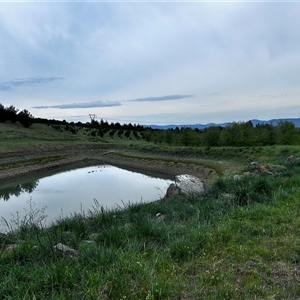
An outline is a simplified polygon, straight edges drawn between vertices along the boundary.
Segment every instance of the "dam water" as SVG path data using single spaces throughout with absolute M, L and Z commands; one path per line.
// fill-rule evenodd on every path
M 73 214 L 86 213 L 93 210 L 95 206 L 102 207 L 106 210 L 117 208 L 125 208 L 128 203 L 132 203 L 149 202 L 161 199 L 165 194 L 168 187 L 173 181 L 169 179 L 160 178 L 154 175 L 147 175 L 140 173 L 134 172 L 108 165 L 95 165 L 86 167 L 78 167 L 71 170 L 60 170 L 60 172 L 43 174 L 5 183 L 5 185 L 0 184 L 0 222 L 0 233 L 2 227 L 6 225 L 6 222 L 11 223 L 24 218 L 30 211 L 39 214 L 43 214 L 47 216 L 43 221 L 45 225 L 50 224 L 62 218 L 68 217 Z

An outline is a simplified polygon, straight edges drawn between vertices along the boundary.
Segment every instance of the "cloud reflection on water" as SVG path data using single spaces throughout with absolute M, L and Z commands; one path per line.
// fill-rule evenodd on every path
M 54 221 L 60 217 L 65 217 L 75 212 L 78 213 L 91 209 L 94 204 L 94 198 L 98 201 L 101 206 L 110 209 L 118 205 L 122 207 L 124 203 L 147 202 L 157 200 L 164 196 L 166 190 L 172 181 L 153 177 L 107 165 L 100 165 L 71 170 L 45 177 L 35 181 L 31 185 L 27 182 L 22 189 L 20 185 L 15 184 L 4 189 L 0 188 L 0 215 L 7 220 L 11 220 L 11 215 L 18 211 L 21 218 L 25 215 L 24 209 L 28 209 L 26 202 L 31 198 L 37 208 L 47 207 L 45 211 L 48 223 Z M 15 187 L 19 186 L 18 193 L 14 192 Z M 1 196 L 3 195 L 9 195 L 8 200 Z M 3 199 L 9 201 L 1 201 Z

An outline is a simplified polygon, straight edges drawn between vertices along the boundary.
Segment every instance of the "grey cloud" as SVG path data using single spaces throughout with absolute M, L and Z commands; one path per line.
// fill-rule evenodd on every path
M 116 102 L 100 101 L 91 101 L 93 102 L 81 103 L 77 103 L 65 104 L 49 106 L 35 106 L 31 108 L 42 109 L 55 108 L 62 109 L 66 109 L 83 108 L 87 108 L 104 107 L 108 107 L 119 106 L 123 105 L 119 102 L 115 101 Z
M 45 78 L 39 77 L 35 77 L 37 78 L 30 78 L 16 79 L 9 81 L 4 82 L 0 82 L 0 91 L 7 91 L 12 90 L 16 88 L 24 86 L 28 86 L 44 84 L 51 82 L 60 80 L 64 80 L 64 78 L 60 77 L 43 77 Z
M 258 97 L 269 98 L 278 98 L 285 97 L 287 96 L 286 92 L 285 94 L 263 94 L 258 96 Z
M 192 95 L 169 95 L 167 96 L 153 97 L 139 98 L 130 100 L 128 101 L 135 102 L 145 102 L 162 101 L 177 100 L 186 98 L 190 98 L 194 96 Z

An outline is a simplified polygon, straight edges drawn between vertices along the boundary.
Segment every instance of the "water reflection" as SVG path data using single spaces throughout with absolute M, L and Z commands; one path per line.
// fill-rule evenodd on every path
M 28 194 L 32 193 L 34 189 L 38 186 L 39 182 L 39 180 L 35 180 L 37 181 L 27 182 L 23 183 L 14 185 L 13 186 L 9 186 L 5 188 L 0 189 L 0 199 L 4 199 L 2 200 L 7 201 L 9 200 L 11 196 L 15 196 L 17 197 L 21 195 L 21 193 L 28 193 Z
M 0 217 L 10 220 L 12 215 L 18 212 L 21 218 L 25 216 L 27 207 L 28 200 L 32 199 L 37 209 L 46 207 L 47 223 L 54 221 L 62 217 L 66 217 L 73 213 L 77 213 L 86 212 L 94 206 L 94 199 L 97 199 L 98 203 L 106 209 L 109 209 L 117 206 L 122 206 L 126 203 L 147 202 L 157 200 L 164 196 L 166 190 L 172 181 L 130 171 L 107 165 L 98 165 L 87 167 L 74 169 L 49 176 L 37 178 L 25 182 L 13 183 L 9 186 L 0 188 L 0 198 L 6 201 L 0 201 Z

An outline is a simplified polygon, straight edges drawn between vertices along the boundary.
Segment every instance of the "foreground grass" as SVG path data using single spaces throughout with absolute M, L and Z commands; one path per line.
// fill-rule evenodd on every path
M 31 201 L 27 218 L 16 223 L 19 230 L 0 237 L 0 267 L 2 278 L 0 289 L 0 299 L 296 299 L 300 298 L 299 278 L 300 244 L 300 163 L 297 161 L 281 169 L 275 175 L 257 176 L 250 176 L 237 181 L 227 178 L 219 178 L 203 196 L 176 197 L 169 200 L 146 204 L 126 204 L 120 209 L 113 211 L 103 211 L 96 201 L 91 211 L 60 220 L 49 228 L 41 228 L 37 226 L 43 217 L 43 212 L 33 206 Z M 75 259 L 55 252 L 53 246 L 60 242 L 78 250 L 78 255 Z M 14 225 L 6 222 L 7 227 Z

